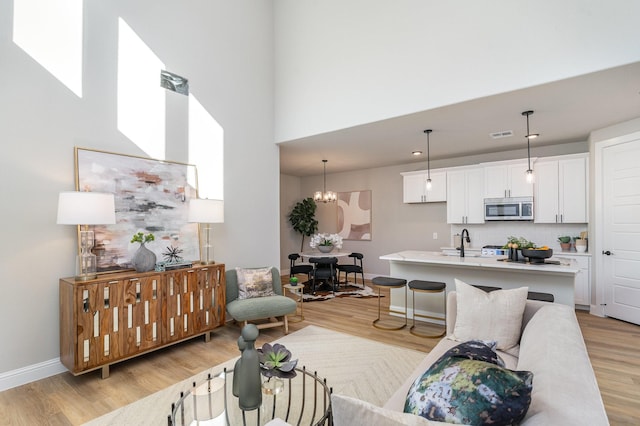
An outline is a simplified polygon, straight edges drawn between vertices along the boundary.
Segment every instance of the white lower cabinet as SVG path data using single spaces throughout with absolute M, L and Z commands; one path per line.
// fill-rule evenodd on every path
M 590 291 L 591 275 L 591 255 L 578 255 L 570 253 L 560 252 L 558 254 L 554 253 L 554 257 L 561 258 L 571 259 L 575 266 L 580 269 L 576 277 L 575 286 L 575 305 L 589 306 L 591 303 Z

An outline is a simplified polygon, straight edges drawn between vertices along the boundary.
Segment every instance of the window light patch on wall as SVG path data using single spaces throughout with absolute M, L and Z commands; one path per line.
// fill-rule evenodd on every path
M 192 92 L 189 96 L 188 130 L 189 134 L 189 164 L 195 164 L 198 171 L 198 190 L 200 198 L 224 199 L 223 183 L 224 173 L 224 129 L 209 113 Z
M 158 83 L 158 77 L 165 65 L 123 19 L 119 17 L 118 47 L 117 118 L 118 130 L 131 140 L 151 158 L 165 159 L 165 133 L 166 95 L 165 91 Z
M 82 98 L 83 24 L 83 0 L 13 0 L 13 42 L 42 66 L 76 95 Z

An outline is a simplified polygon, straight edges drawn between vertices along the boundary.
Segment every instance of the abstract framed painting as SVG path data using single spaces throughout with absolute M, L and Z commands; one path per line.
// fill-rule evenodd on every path
M 363 190 L 361 191 L 339 192 L 337 202 L 337 222 L 338 234 L 347 240 L 362 240 L 369 241 L 372 237 L 371 215 L 372 203 L 372 190 Z
M 108 272 L 132 269 L 131 260 L 139 245 L 130 242 L 136 232 L 153 233 L 156 239 L 145 245 L 156 254 L 157 261 L 162 261 L 165 253 L 172 249 L 182 250 L 179 255 L 186 261 L 199 260 L 198 224 L 187 222 L 189 200 L 197 197 L 197 171 L 195 165 L 106 152 L 75 147 L 76 190 L 113 193 L 115 198 L 116 223 L 112 225 L 94 225 L 95 242 L 93 251 L 97 257 L 97 272 Z

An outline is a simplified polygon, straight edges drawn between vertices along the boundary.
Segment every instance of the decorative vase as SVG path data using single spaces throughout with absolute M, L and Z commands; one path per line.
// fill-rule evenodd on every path
M 519 256 L 518 255 L 518 249 L 510 248 L 509 251 L 509 260 L 514 262 L 518 261 Z
M 156 262 L 156 255 L 152 251 L 147 248 L 142 242 L 139 248 L 134 255 L 132 259 L 133 266 L 137 272 L 145 272 L 149 271 L 154 270 Z
M 263 379 L 262 386 L 262 392 L 266 395 L 276 395 L 280 393 L 284 388 L 284 382 L 282 378 L 276 377 L 272 377 Z
M 319 251 L 323 253 L 327 253 L 331 252 L 334 248 L 334 246 L 332 245 L 318 245 L 317 247 Z
M 276 377 L 271 377 L 269 378 L 264 378 L 261 385 L 262 395 L 262 405 L 261 409 L 262 413 L 266 418 L 270 419 L 274 417 L 274 411 L 276 407 L 275 399 L 284 389 L 284 383 L 283 379 Z M 292 398 L 290 394 L 288 398 Z
M 579 252 L 583 253 L 587 251 L 587 240 L 583 239 L 578 239 L 576 240 L 575 241 L 575 248 L 577 252 Z

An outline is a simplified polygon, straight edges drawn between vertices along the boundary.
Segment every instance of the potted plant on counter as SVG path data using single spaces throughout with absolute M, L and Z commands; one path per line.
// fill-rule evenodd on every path
M 583 253 L 587 251 L 587 240 L 586 238 L 582 238 L 582 236 L 578 236 L 574 237 L 574 245 L 577 252 Z
M 569 236 L 559 236 L 558 238 L 562 251 L 570 251 L 571 247 L 571 237 Z

